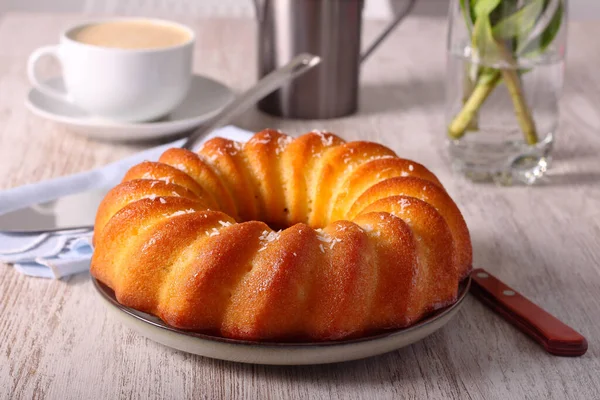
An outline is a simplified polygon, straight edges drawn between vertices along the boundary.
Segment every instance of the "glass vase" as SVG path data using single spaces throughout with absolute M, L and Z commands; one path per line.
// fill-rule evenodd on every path
M 492 181 L 507 185 L 515 183 L 533 184 L 544 175 L 550 164 L 553 144 L 558 126 L 559 103 L 563 82 L 567 20 L 566 13 L 567 5 L 565 0 L 452 0 L 449 15 L 446 91 L 446 131 L 449 155 L 454 169 L 475 181 Z

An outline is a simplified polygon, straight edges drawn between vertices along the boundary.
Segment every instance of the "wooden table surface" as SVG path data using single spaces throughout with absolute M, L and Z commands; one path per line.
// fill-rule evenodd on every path
M 484 267 L 587 337 L 590 345 L 587 354 L 579 358 L 559 358 L 547 354 L 537 345 L 471 297 L 449 325 L 419 343 L 385 355 L 359 361 L 322 366 L 280 367 L 240 364 L 204 358 L 175 351 L 145 339 L 109 318 L 86 273 L 57 281 L 22 276 L 7 265 L 0 265 L 0 399 L 37 398 L 67 399 L 158 398 L 309 398 L 541 399 L 600 399 L 600 390 L 600 214 L 600 53 L 598 49 L 600 26 L 594 23 L 571 23 L 565 93 L 562 102 L 561 128 L 557 138 L 554 165 L 547 181 L 535 187 L 500 187 L 470 183 L 451 173 L 444 150 L 443 103 L 445 21 L 412 17 L 364 64 L 360 113 L 351 117 L 326 121 L 288 121 L 270 117 L 252 110 L 234 122 L 252 131 L 271 126 L 296 135 L 316 127 L 333 131 L 348 139 L 377 140 L 393 148 L 399 155 L 418 160 L 435 172 L 456 200 L 469 225 L 473 241 L 475 266 Z M 87 17 L 74 15 L 7 14 L 0 20 L 0 190 L 100 166 L 150 145 L 123 145 L 93 142 L 29 114 L 22 103 L 29 87 L 25 74 L 26 57 L 38 46 L 55 43 L 60 30 Z M 255 81 L 255 25 L 249 20 L 186 20 L 199 34 L 194 64 L 197 72 L 219 79 L 239 91 Z M 364 36 L 373 37 L 383 24 L 367 23 Z

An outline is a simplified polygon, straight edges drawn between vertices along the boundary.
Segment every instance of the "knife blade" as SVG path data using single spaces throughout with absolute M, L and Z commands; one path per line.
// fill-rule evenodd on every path
M 83 228 L 93 228 L 96 212 L 102 200 L 108 192 L 107 188 L 91 190 L 61 197 L 52 201 L 37 204 L 0 215 L 0 232 L 19 233 L 51 232 L 53 231 Z

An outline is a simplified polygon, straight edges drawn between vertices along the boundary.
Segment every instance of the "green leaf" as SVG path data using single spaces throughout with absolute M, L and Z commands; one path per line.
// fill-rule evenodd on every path
M 466 11 L 467 9 L 466 1 L 467 2 L 468 2 L 470 8 L 471 2 L 470 0 L 460 0 L 459 2 L 461 11 L 462 11 L 464 18 L 468 21 L 470 14 L 472 17 L 472 13 L 470 11 L 468 15 Z M 474 22 L 473 20 L 472 22 Z
M 529 3 L 511 15 L 500 20 L 493 28 L 494 37 L 498 39 L 507 39 L 516 38 L 518 42 L 527 38 L 535 26 L 544 9 L 544 4 L 547 0 L 534 0 Z
M 471 27 L 474 22 L 473 17 L 472 19 L 472 13 L 470 9 L 469 11 L 471 12 L 467 13 L 467 5 L 464 3 L 467 1 L 469 2 L 469 8 L 471 3 L 470 0 L 464 0 L 460 0 L 459 5 L 460 3 L 460 8 L 464 19 L 468 30 L 471 31 Z
M 563 20 L 564 12 L 564 8 L 563 1 L 559 0 L 559 4 L 555 13 L 553 17 L 546 28 L 541 35 L 542 39 L 540 42 L 540 49 L 544 50 L 553 42 L 557 35 L 560 29 Z
M 476 21 L 481 17 L 488 17 L 491 12 L 500 4 L 502 0 L 475 0 L 474 7 L 473 6 L 474 11 L 473 16 Z
M 564 15 L 564 4 L 563 0 L 559 0 L 557 8 L 552 18 L 545 29 L 536 37 L 526 43 L 521 43 L 522 47 L 516 50 L 520 56 L 528 56 L 528 57 L 540 55 L 545 52 L 554 40 L 560 30 Z
M 479 15 L 476 20 L 472 34 L 472 49 L 476 56 L 475 61 L 485 64 L 492 64 L 498 61 L 500 57 L 498 44 L 493 36 L 491 24 L 487 15 Z
M 494 26 L 502 19 L 513 14 L 518 11 L 519 7 L 519 0 L 502 0 L 499 6 L 494 9 L 490 14 L 490 23 Z

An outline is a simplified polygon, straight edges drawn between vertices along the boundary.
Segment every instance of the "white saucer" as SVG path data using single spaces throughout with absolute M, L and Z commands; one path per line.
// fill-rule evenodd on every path
M 441 328 L 455 316 L 463 304 L 470 286 L 470 278 L 465 279 L 459 287 L 458 299 L 455 303 L 443 309 L 438 310 L 409 328 L 394 330 L 363 338 L 338 341 L 303 343 L 262 342 L 230 339 L 176 329 L 167 325 L 158 318 L 121 305 L 117 300 L 112 290 L 92 277 L 94 286 L 112 316 L 141 335 L 169 347 L 186 352 L 216 359 L 246 363 L 280 365 L 297 365 L 330 363 L 354 360 L 378 355 L 407 346 L 428 336 Z
M 63 125 L 70 130 L 94 139 L 116 141 L 132 141 L 153 139 L 173 135 L 193 129 L 212 117 L 233 100 L 234 96 L 232 91 L 224 85 L 216 81 L 196 74 L 193 78 L 189 93 L 183 103 L 167 116 L 157 121 L 140 123 L 122 123 L 104 120 L 91 116 L 74 105 L 51 98 L 34 88 L 29 91 L 25 103 L 28 109 L 36 115 Z M 47 81 L 49 85 L 62 90 L 64 86 L 62 78 L 54 78 Z

